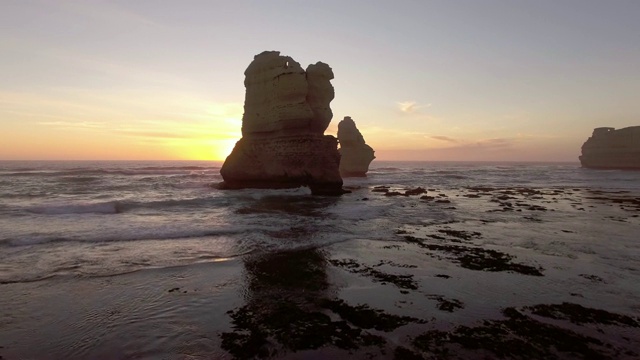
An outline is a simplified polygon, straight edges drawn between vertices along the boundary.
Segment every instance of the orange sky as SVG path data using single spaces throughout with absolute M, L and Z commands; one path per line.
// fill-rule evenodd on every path
M 380 160 L 577 161 L 581 145 L 596 127 L 609 126 L 618 128 L 640 124 L 640 52 L 638 41 L 640 2 L 605 2 L 592 0 L 557 2 L 454 1 L 450 2 L 388 2 L 334 1 L 289 3 L 281 0 L 270 2 L 153 2 L 142 0 L 133 2 L 38 1 L 0 2 L 0 52 L 0 160 L 16 159 L 224 159 L 240 136 L 244 96 L 243 73 L 255 54 L 275 49 L 305 65 L 321 61 L 333 67 L 336 98 L 331 105 L 335 117 L 326 133 L 336 134 L 338 120 L 350 115 Z

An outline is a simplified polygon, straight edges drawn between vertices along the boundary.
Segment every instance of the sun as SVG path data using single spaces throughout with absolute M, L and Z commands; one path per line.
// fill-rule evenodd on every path
M 215 139 L 185 141 L 171 144 L 174 149 L 173 151 L 177 158 L 181 159 L 190 160 L 223 161 L 232 151 L 238 139 L 224 138 L 226 139 Z
M 202 144 L 194 145 L 189 148 L 189 158 L 196 160 L 203 160 L 224 161 L 226 158 L 232 151 L 238 139 L 217 139 L 204 142 Z
M 212 160 L 217 160 L 221 161 L 225 160 L 227 156 L 231 153 L 237 143 L 238 139 L 225 139 L 223 140 L 217 140 L 216 145 L 214 149 L 214 159 Z

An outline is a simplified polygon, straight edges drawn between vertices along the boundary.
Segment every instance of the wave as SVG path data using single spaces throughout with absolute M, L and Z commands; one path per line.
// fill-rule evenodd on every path
M 26 283 L 30 283 L 54 279 L 77 278 L 101 278 L 117 276 L 139 272 L 192 266 L 205 263 L 217 263 L 232 260 L 236 258 L 251 253 L 239 253 L 222 256 L 210 255 L 196 256 L 190 259 L 182 259 L 174 260 L 162 259 L 156 263 L 137 263 L 121 264 L 115 267 L 105 267 L 86 269 L 79 264 L 75 266 L 58 268 L 53 268 L 47 271 L 41 271 L 40 273 L 13 275 L 15 274 L 3 274 L 0 278 L 0 285 Z
M 436 170 L 431 173 L 439 175 L 444 175 L 457 174 L 461 172 L 458 170 Z
M 181 199 L 176 199 L 149 201 L 118 201 L 96 202 L 88 203 L 84 202 L 72 203 L 59 203 L 33 206 L 22 209 L 32 213 L 46 215 L 87 214 L 118 214 L 130 211 L 136 209 L 161 209 L 169 207 L 191 207 L 189 208 L 204 206 L 211 207 L 212 203 L 216 201 L 217 197 L 197 197 L 199 198 Z M 207 187 L 206 183 L 194 183 L 192 184 L 184 184 L 188 187 Z
M 449 174 L 447 175 L 442 176 L 442 178 L 451 179 L 468 179 L 469 177 L 463 175 Z
M 92 237 L 81 234 L 73 236 L 62 236 L 54 234 L 48 235 L 32 235 L 0 239 L 0 245 L 17 246 L 26 246 L 50 243 L 70 242 L 81 243 L 125 242 L 130 241 L 159 240 L 169 240 L 210 237 L 230 235 L 235 235 L 265 230 L 260 227 L 251 228 L 249 227 L 226 227 L 228 228 L 206 229 L 179 229 L 169 230 L 160 228 L 158 229 L 145 229 L 135 232 L 126 232 L 119 234 L 110 233 L 96 234 Z
M 200 166 L 177 166 L 175 167 L 143 167 L 139 169 L 144 170 L 163 170 L 167 169 L 184 170 L 209 170 L 213 168 L 219 168 L 214 166 L 215 167 L 206 166 L 208 167 Z
M 63 177 L 58 180 L 62 182 L 74 183 L 78 183 L 80 184 L 85 183 L 89 183 L 99 181 L 101 180 L 101 178 L 96 176 L 71 176 L 73 177 L 66 176 L 68 177 Z
M 381 167 L 377 168 L 373 168 L 369 170 L 371 171 L 397 171 L 401 170 L 400 168 L 392 167 Z
M 178 183 L 170 185 L 174 188 L 179 189 L 189 189 L 208 188 L 212 188 L 211 185 L 210 179 L 207 179 L 207 181 L 187 182 Z
M 29 277 L 25 277 L 14 279 L 0 279 L 0 285 L 13 284 L 24 283 L 28 283 L 41 281 L 49 279 L 56 277 L 56 274 L 46 274 L 42 275 L 36 275 Z
M 212 202 L 215 201 L 215 197 L 201 197 L 199 198 L 183 199 L 175 200 L 177 199 L 163 200 L 150 201 L 144 202 L 120 202 L 119 207 L 122 212 L 131 210 L 139 208 L 154 209 L 154 208 L 159 209 L 169 207 L 186 207 L 211 206 Z
M 93 203 L 58 204 L 36 206 L 25 209 L 29 212 L 39 214 L 52 215 L 75 214 L 115 214 L 121 212 L 118 201 L 109 201 L 111 202 Z

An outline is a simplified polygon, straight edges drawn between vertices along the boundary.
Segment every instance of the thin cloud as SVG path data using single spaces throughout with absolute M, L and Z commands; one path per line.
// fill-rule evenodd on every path
M 446 136 L 437 135 L 435 136 L 424 137 L 448 143 L 440 148 L 456 149 L 479 150 L 496 150 L 512 148 L 525 139 L 521 138 L 494 138 L 474 140 L 466 139 L 457 139 Z
M 190 136 L 184 134 L 167 132 L 155 131 L 137 130 L 133 130 L 119 129 L 112 132 L 122 135 L 138 137 L 155 138 L 178 139 L 190 138 Z
M 404 113 L 414 113 L 418 111 L 423 108 L 427 108 L 431 106 L 431 104 L 421 105 L 414 101 L 405 101 L 401 102 L 397 102 L 397 104 L 399 110 Z
M 79 122 L 59 121 L 51 121 L 47 122 L 39 122 L 36 124 L 48 126 L 67 127 L 92 128 L 100 128 L 104 127 L 105 123 L 103 122 Z
M 516 139 L 508 138 L 494 138 L 490 139 L 484 139 L 479 141 L 474 144 L 480 147 L 493 148 L 508 148 L 513 146 L 516 141 L 514 140 Z
M 153 139 L 179 139 L 200 140 L 223 139 L 237 139 L 241 137 L 240 133 L 230 132 L 219 132 L 211 133 L 213 132 L 190 131 L 173 132 L 167 131 L 152 131 L 140 129 L 114 129 L 113 133 L 126 136 Z
M 451 143 L 456 143 L 456 144 L 460 142 L 459 140 L 445 136 L 430 136 L 430 138 L 437 140 L 443 141 Z

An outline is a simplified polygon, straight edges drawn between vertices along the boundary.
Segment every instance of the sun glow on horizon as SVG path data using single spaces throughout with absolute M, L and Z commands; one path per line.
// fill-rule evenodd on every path
M 202 141 L 197 145 L 186 145 L 181 154 L 185 160 L 201 160 L 220 161 L 224 161 L 233 149 L 238 139 L 232 139 L 226 138 L 224 139 L 215 139 Z

